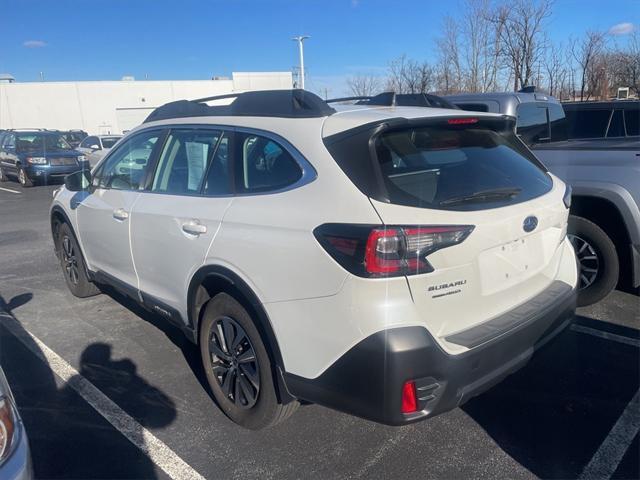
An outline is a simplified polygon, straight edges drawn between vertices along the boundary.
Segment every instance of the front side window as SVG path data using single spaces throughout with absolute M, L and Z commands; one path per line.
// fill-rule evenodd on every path
M 161 132 L 157 130 L 138 134 L 126 141 L 112 153 L 94 177 L 93 183 L 95 187 L 99 188 L 125 190 L 138 190 L 144 188 L 143 181 L 149 161 L 160 136 Z
M 285 148 L 273 140 L 260 135 L 240 133 L 236 137 L 236 146 L 237 150 L 236 161 L 238 190 L 243 191 L 254 192 L 277 190 L 293 184 L 302 177 L 302 169 Z
M 535 103 L 524 103 L 517 106 L 517 133 L 527 145 L 532 145 L 544 141 L 548 141 L 550 137 L 547 115 L 547 108 L 543 105 L 540 106 Z
M 552 185 L 550 178 L 533 160 L 511 132 L 496 132 L 487 128 L 455 129 L 436 127 L 420 127 L 393 131 L 380 135 L 376 141 L 376 153 L 389 201 L 395 204 L 444 210 L 474 210 L 500 207 L 523 202 L 547 193 Z
M 170 133 L 159 161 L 151 191 L 174 194 L 196 194 L 200 192 L 201 187 L 209 161 L 213 157 L 220 140 L 221 132 L 213 130 L 175 130 Z

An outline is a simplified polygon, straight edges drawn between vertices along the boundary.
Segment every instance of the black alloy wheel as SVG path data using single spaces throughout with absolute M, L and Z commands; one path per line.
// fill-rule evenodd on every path
M 585 239 L 577 235 L 569 234 L 568 237 L 574 248 L 579 266 L 579 290 L 583 290 L 591 286 L 595 281 L 598 276 L 600 264 L 600 260 L 594 247 Z
M 79 279 L 79 273 L 77 253 L 74 246 L 74 243 L 68 235 L 64 235 L 61 242 L 62 250 L 62 261 L 65 274 L 70 282 L 74 285 L 78 285 Z
M 224 316 L 215 320 L 211 333 L 208 346 L 213 372 L 225 396 L 236 406 L 243 409 L 249 409 L 256 404 L 260 390 L 260 372 L 255 350 L 245 330 L 231 317 Z

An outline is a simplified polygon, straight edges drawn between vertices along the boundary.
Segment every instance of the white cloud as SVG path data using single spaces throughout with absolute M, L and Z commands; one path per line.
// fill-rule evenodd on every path
M 43 41 L 39 40 L 28 40 L 23 43 L 23 47 L 30 48 L 41 48 L 47 46 L 47 43 Z
M 609 34 L 616 36 L 627 35 L 633 32 L 635 28 L 633 23 L 628 22 L 624 22 L 612 26 L 609 30 Z

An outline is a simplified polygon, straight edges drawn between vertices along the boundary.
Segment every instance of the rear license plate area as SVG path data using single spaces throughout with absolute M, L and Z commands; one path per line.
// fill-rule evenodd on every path
M 505 289 L 534 275 L 544 265 L 544 251 L 541 243 L 542 239 L 538 233 L 512 241 L 484 251 L 478 256 L 482 290 L 483 295 L 488 295 Z

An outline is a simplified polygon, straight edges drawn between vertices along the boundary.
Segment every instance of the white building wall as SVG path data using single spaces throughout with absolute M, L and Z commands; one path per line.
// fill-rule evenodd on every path
M 82 129 L 92 134 L 121 133 L 140 124 L 153 109 L 168 102 L 183 99 L 193 99 L 248 90 L 289 89 L 293 84 L 291 72 L 234 72 L 231 79 L 179 81 L 112 81 L 0 83 L 0 129 L 19 128 Z

